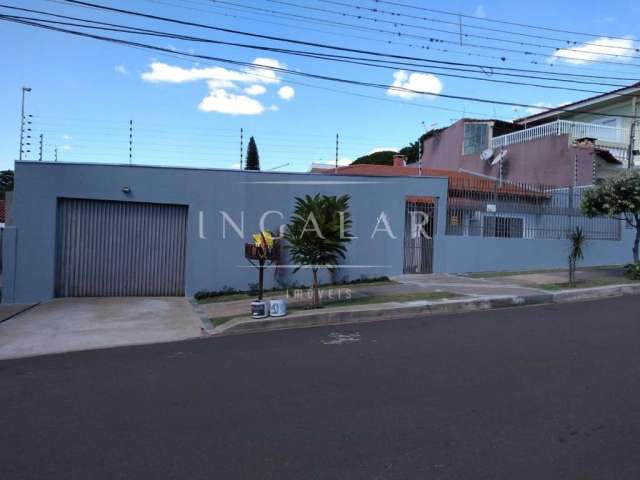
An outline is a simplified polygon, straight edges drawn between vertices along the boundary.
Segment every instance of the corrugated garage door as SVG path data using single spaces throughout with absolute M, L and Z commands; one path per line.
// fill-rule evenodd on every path
M 187 210 L 187 206 L 125 202 L 67 199 L 58 199 L 57 219 L 56 297 L 108 296 L 184 296 L 184 284 Z

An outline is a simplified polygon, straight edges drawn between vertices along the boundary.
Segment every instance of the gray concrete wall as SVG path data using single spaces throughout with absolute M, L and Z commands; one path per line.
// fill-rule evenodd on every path
M 226 286 L 242 290 L 257 282 L 257 272 L 249 266 L 243 255 L 243 245 L 258 228 L 260 216 L 269 209 L 283 212 L 285 224 L 292 214 L 295 196 L 319 193 L 337 195 L 345 193 L 351 195 L 350 209 L 355 223 L 351 234 L 360 237 L 351 243 L 340 276 L 352 279 L 399 274 L 403 269 L 405 201 L 406 196 L 434 196 L 438 202 L 437 228 L 434 237 L 434 272 L 466 272 L 512 270 L 565 267 L 568 247 L 568 240 L 515 239 L 445 236 L 447 179 L 431 177 L 372 177 L 358 176 L 338 177 L 330 175 L 105 165 L 22 162 L 16 164 L 16 186 L 13 205 L 14 225 L 5 229 L 3 245 L 4 274 L 3 303 L 24 303 L 50 300 L 54 294 L 56 235 L 56 207 L 58 198 L 79 198 L 188 205 L 188 219 L 185 285 L 187 296 L 199 290 L 219 290 Z M 589 241 L 584 265 L 622 264 L 631 261 L 632 230 L 623 229 L 623 241 Z M 239 238 L 228 224 L 224 238 L 220 211 L 225 211 L 239 225 L 244 211 L 244 239 Z M 383 233 L 371 237 L 381 211 L 387 215 L 396 240 Z M 310 271 L 303 270 L 294 275 L 286 271 L 282 278 L 287 283 L 310 284 Z M 276 232 L 283 221 L 275 214 L 267 218 L 266 227 Z M 198 213 L 203 212 L 204 238 L 200 238 Z M 267 287 L 273 286 L 275 273 L 272 269 L 266 276 Z M 122 193 L 125 186 L 131 189 L 131 194 Z
M 319 193 L 335 195 L 351 194 L 350 208 L 354 222 L 353 235 L 360 237 L 351 243 L 345 265 L 373 265 L 378 267 L 342 268 L 341 275 L 352 279 L 402 273 L 405 197 L 411 195 L 432 196 L 440 198 L 438 227 L 435 237 L 435 269 L 441 271 L 445 268 L 436 252 L 443 247 L 447 180 L 442 178 L 416 177 L 391 178 L 359 177 L 338 178 L 319 174 L 299 174 L 112 165 L 21 162 L 16 164 L 16 187 L 14 199 L 14 231 L 5 237 L 4 253 L 6 272 L 3 302 L 14 303 L 50 300 L 54 294 L 56 231 L 56 207 L 58 198 L 79 198 L 176 204 L 189 206 L 186 261 L 186 292 L 189 296 L 199 290 L 218 290 L 226 286 L 242 289 L 257 281 L 257 272 L 245 261 L 243 245 L 258 228 L 260 216 L 268 210 L 282 211 L 285 223 L 290 218 L 296 196 Z M 226 239 L 222 237 L 222 216 L 219 211 L 225 211 L 238 225 L 244 211 L 245 239 L 240 239 L 228 224 Z M 396 240 L 381 232 L 371 237 L 381 211 L 388 215 Z M 310 272 L 305 270 L 284 280 L 310 284 Z M 266 227 L 275 231 L 283 221 L 274 214 L 267 218 Z M 204 240 L 199 235 L 199 212 L 203 212 Z M 267 287 L 273 283 L 274 271 L 266 275 Z M 122 193 L 125 186 L 130 188 L 131 194 Z M 15 262 L 15 270 L 9 271 Z
M 566 268 L 569 249 L 569 241 L 552 239 L 523 239 L 476 237 L 446 236 L 445 249 L 438 253 L 444 257 L 445 272 L 451 273 L 470 272 L 511 271 L 556 268 Z M 634 230 L 623 228 L 621 241 L 588 240 L 585 250 L 585 258 L 578 266 L 618 265 L 632 263 L 632 245 Z

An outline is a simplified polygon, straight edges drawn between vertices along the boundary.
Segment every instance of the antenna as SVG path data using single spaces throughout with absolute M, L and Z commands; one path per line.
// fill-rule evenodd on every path
M 39 161 L 41 162 L 43 159 L 43 134 L 40 134 L 39 139 Z
M 132 164 L 132 151 L 133 133 L 133 122 L 131 119 L 129 122 L 129 164 Z
M 58 160 L 58 148 L 57 146 L 54 150 L 54 161 L 57 162 Z

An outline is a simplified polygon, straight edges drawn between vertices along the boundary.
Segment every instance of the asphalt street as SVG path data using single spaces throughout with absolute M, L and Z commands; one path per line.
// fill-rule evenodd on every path
M 0 362 L 0 479 L 9 479 L 367 479 L 640 479 L 640 296 L 609 300 L 523 308 L 336 327 L 327 327 L 64 354 Z

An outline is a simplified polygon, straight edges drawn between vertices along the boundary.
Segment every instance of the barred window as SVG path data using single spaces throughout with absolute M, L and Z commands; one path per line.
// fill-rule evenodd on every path
M 489 236 L 505 238 L 523 238 L 524 230 L 524 223 L 522 218 L 508 217 L 485 217 L 484 222 L 484 236 Z

